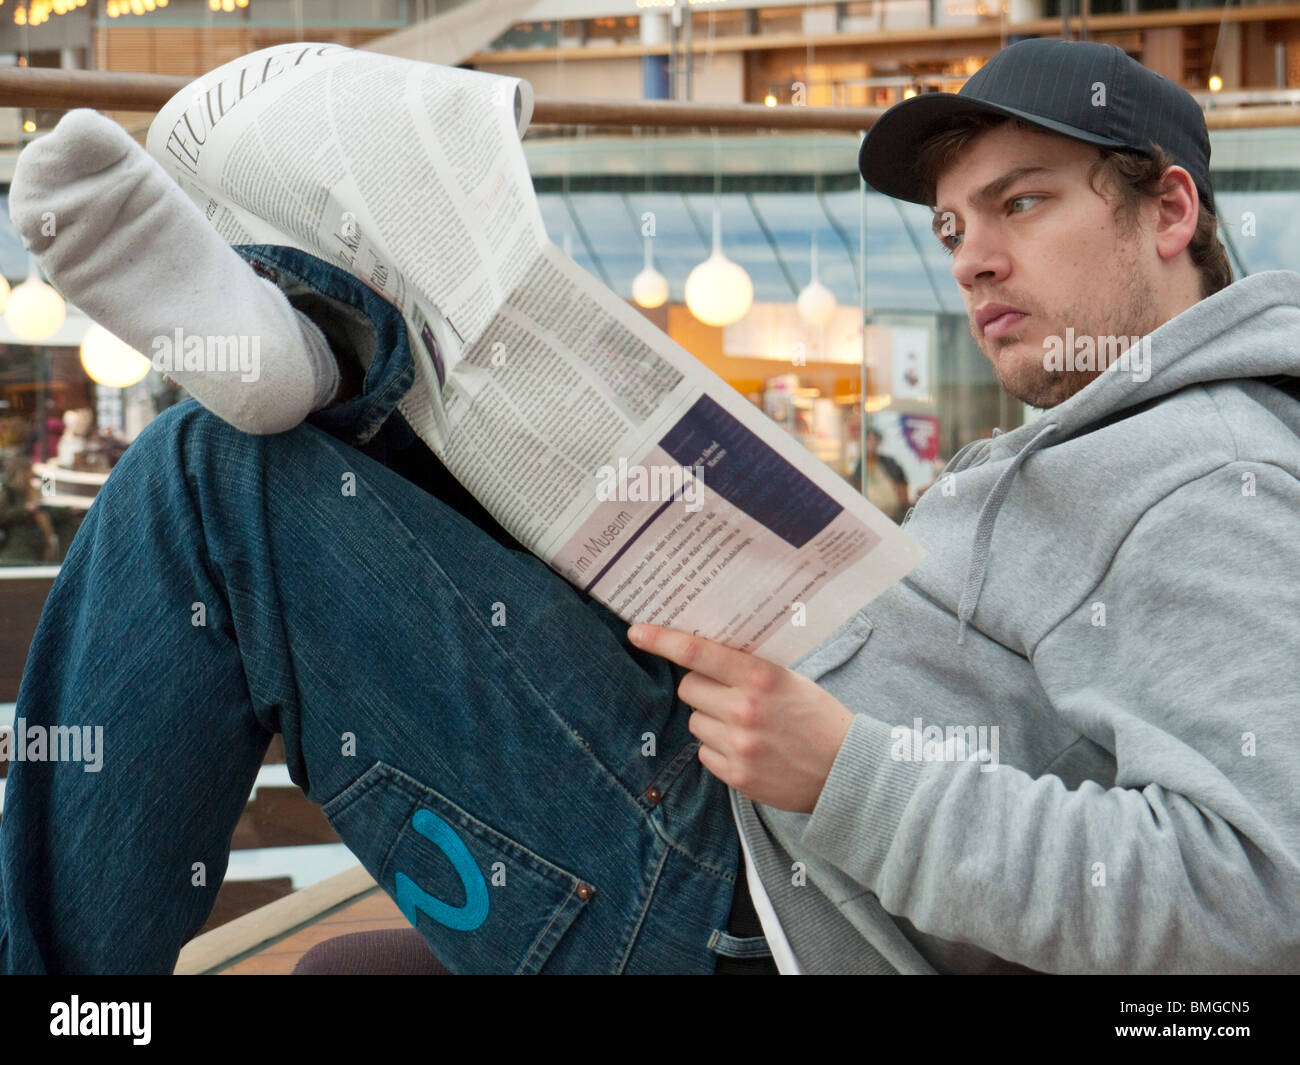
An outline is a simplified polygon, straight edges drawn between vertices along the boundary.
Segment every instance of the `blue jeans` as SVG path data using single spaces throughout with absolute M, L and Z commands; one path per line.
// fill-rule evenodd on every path
M 412 382 L 406 331 L 394 309 L 341 270 L 294 250 L 262 246 L 239 249 L 337 339 L 371 329 L 375 346 L 362 394 L 274 437 L 241 434 L 189 399 L 154 419 L 128 449 L 91 507 L 49 596 L 32 644 L 15 711 L 27 726 L 103 726 L 102 769 L 73 761 L 13 762 L 0 831 L 0 972 L 166 972 L 208 916 L 227 866 L 231 837 L 273 733 L 283 733 L 289 773 L 452 972 L 713 972 L 720 955 L 750 955 L 762 943 L 722 935 L 736 884 L 740 848 L 724 786 L 701 767 L 676 688 L 683 671 L 628 645 L 625 624 L 497 531 L 489 531 L 393 468 L 418 442 L 393 406 Z

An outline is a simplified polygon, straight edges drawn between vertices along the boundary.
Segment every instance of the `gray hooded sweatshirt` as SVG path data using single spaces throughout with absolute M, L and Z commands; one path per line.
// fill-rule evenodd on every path
M 929 553 L 918 569 L 858 613 L 796 665 L 856 714 L 812 815 L 783 812 L 732 795 L 737 818 L 796 959 L 805 972 L 1300 972 L 1300 398 L 1300 274 L 1278 271 L 1248 276 L 1167 322 L 1149 336 L 1149 380 L 1138 357 L 1103 374 L 1069 399 L 1013 431 L 963 447 L 911 513 L 906 526 Z

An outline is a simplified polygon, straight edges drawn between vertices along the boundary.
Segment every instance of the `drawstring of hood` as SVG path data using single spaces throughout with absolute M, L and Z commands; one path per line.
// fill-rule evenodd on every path
M 1192 385 L 1218 381 L 1300 375 L 1295 338 L 1300 327 L 1300 272 L 1267 271 L 1247 276 L 1171 318 L 1141 340 L 1150 356 L 1137 369 L 1118 363 L 1050 410 L 1051 421 L 1041 427 L 1009 464 L 982 505 L 973 538 L 967 577 L 958 606 L 958 644 L 963 644 L 966 625 L 975 613 L 985 576 L 994 524 L 1019 467 L 1045 443 L 1071 437 L 1099 421 L 1159 400 Z M 968 466 L 982 464 L 999 445 L 997 440 L 970 445 Z M 1031 432 L 1030 424 L 1015 431 Z
M 973 539 L 967 577 L 958 608 L 959 625 L 957 643 L 963 645 L 966 625 L 976 610 L 984 581 L 993 529 L 1001 506 L 1021 465 L 1059 427 L 1057 422 L 1045 424 L 1018 453 L 999 477 L 982 506 Z

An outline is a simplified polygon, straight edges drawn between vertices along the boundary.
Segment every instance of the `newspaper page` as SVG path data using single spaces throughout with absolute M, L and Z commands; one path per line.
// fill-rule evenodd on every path
M 147 146 L 229 242 L 290 245 L 346 269 L 399 309 L 408 325 L 417 381 L 398 409 L 435 454 L 507 531 L 569 581 L 625 619 L 691 631 L 788 667 L 921 561 L 920 546 L 765 415 L 551 243 L 545 232 L 520 141 L 532 115 L 532 91 L 525 81 L 321 44 L 295 43 L 261 50 L 212 71 L 169 100 L 150 127 Z

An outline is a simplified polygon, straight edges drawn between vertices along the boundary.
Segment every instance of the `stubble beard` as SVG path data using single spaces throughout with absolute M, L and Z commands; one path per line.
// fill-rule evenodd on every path
M 1064 345 L 1067 326 L 1073 326 L 1074 338 L 1092 336 L 1095 344 L 1099 337 L 1140 337 L 1152 332 L 1159 324 L 1155 307 L 1155 286 L 1136 264 L 1125 279 L 1120 301 L 1100 308 L 1094 303 L 1071 302 L 1059 313 L 1049 317 L 1031 309 L 1026 323 L 1052 322 L 1055 334 Z M 1021 333 L 1009 334 L 990 342 L 975 334 L 972 322 L 972 332 L 982 351 L 993 367 L 1003 389 L 1014 397 L 1037 409 L 1049 409 L 1067 400 L 1099 376 L 1105 370 L 1051 370 L 1043 367 L 1045 348 L 1020 351 L 1008 358 L 1000 355 L 1008 348 L 1025 343 Z M 1023 300 L 998 298 L 1014 306 L 1033 307 L 1032 303 Z

